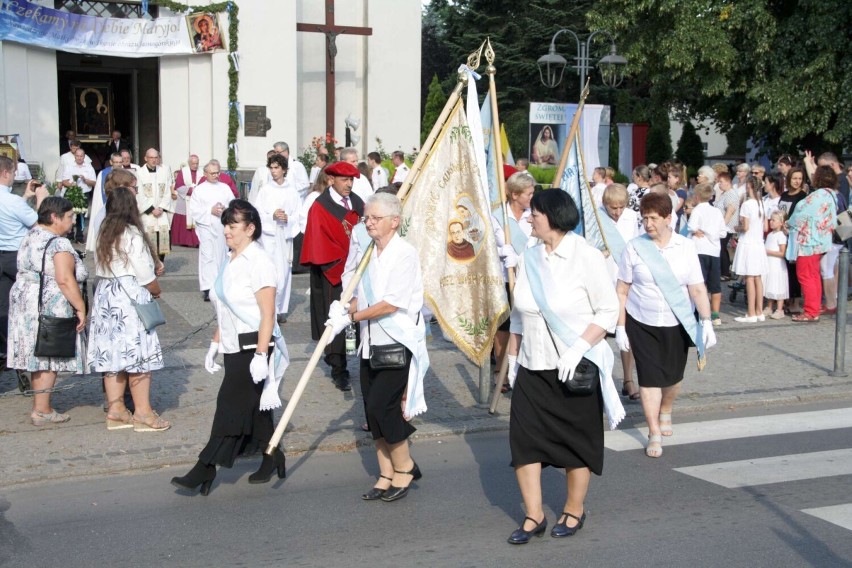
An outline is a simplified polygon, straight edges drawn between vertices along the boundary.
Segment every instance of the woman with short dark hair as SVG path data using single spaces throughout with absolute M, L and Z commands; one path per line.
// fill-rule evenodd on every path
M 542 507 L 541 474 L 543 466 L 565 468 L 567 481 L 567 497 L 561 514 L 550 535 L 556 538 L 571 536 L 581 529 L 586 519 L 585 500 L 592 473 L 602 474 L 604 437 L 602 415 L 605 410 L 613 429 L 624 416 L 624 411 L 612 381 L 613 353 L 603 338 L 617 321 L 618 303 L 602 254 L 573 232 L 580 220 L 578 209 L 566 192 L 554 189 L 536 193 L 531 202 L 532 235 L 542 242 L 526 250 L 519 261 L 508 347 L 509 379 L 514 388 L 510 420 L 510 445 L 513 465 L 524 503 L 526 518 L 507 540 L 511 544 L 525 544 L 534 536 L 542 536 L 548 524 Z M 578 368 L 588 381 L 585 393 L 575 390 Z
M 72 203 L 61 197 L 46 197 L 39 207 L 37 224 L 24 237 L 17 255 L 18 275 L 10 293 L 8 348 L 8 367 L 32 372 L 31 383 L 33 390 L 49 389 L 54 386 L 58 372 L 82 373 L 84 348 L 82 335 L 86 322 L 86 308 L 78 283 L 85 281 L 88 275 L 86 268 L 66 236 L 73 226 L 74 216 Z M 63 318 L 78 317 L 75 357 L 70 358 L 40 357 L 35 355 L 40 312 L 45 315 Z M 58 413 L 50 404 L 50 392 L 33 395 L 32 424 L 37 426 L 69 421 L 68 415 Z
M 238 455 L 267 447 L 273 433 L 272 410 L 281 406 L 278 388 L 288 361 L 286 347 L 275 320 L 276 273 L 273 261 L 258 242 L 262 233 L 262 222 L 258 211 L 247 200 L 235 199 L 221 214 L 226 242 L 230 252 L 220 271 L 210 292 L 210 299 L 216 311 L 217 327 L 205 359 L 205 368 L 211 375 L 222 368 L 214 361 L 218 353 L 223 353 L 225 374 L 219 391 L 210 437 L 194 467 L 185 476 L 172 478 L 171 483 L 178 488 L 192 490 L 199 488 L 202 495 L 207 495 L 216 476 L 216 466 L 231 468 Z M 276 471 L 279 478 L 285 478 L 285 456 L 277 446 L 272 454 L 264 454 L 260 468 L 247 479 L 251 484 L 268 482 Z M 274 363 L 270 365 L 273 342 L 276 349 Z
M 632 351 L 635 360 L 642 404 L 649 431 L 646 455 L 655 459 L 662 455 L 662 436 L 672 436 L 671 411 L 681 387 L 689 346 L 700 345 L 699 354 L 716 343 L 711 317 L 710 304 L 698 255 L 693 241 L 673 231 L 671 227 L 672 203 L 668 196 L 653 193 L 645 196 L 639 206 L 646 233 L 628 242 L 620 260 L 617 290 L 620 306 L 616 342 L 621 351 Z M 694 314 L 697 307 L 702 325 L 697 324 Z

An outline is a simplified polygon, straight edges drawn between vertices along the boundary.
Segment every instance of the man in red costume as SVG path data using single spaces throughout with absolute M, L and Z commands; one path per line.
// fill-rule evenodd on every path
M 364 211 L 364 202 L 352 191 L 353 179 L 361 177 L 358 169 L 347 162 L 337 162 L 325 168 L 331 185 L 314 203 L 309 210 L 302 248 L 300 264 L 310 267 L 310 303 L 312 338 L 317 341 L 323 334 L 331 303 L 340 299 L 342 292 L 341 278 L 349 250 L 351 230 L 360 221 Z M 345 334 L 338 334 L 325 349 L 325 362 L 332 368 L 332 379 L 336 387 L 343 392 L 351 390 L 349 373 L 346 367 Z

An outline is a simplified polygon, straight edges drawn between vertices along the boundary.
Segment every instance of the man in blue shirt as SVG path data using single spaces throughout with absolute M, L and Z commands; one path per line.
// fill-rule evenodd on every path
M 30 180 L 27 185 L 23 197 L 13 194 L 11 189 L 17 165 L 8 157 L 0 156 L 0 369 L 5 367 L 7 344 L 9 300 L 10 291 L 16 279 L 17 271 L 17 254 L 24 236 L 37 220 L 37 212 L 25 202 L 32 197 L 36 197 L 36 210 L 49 194 L 45 186 L 36 180 Z

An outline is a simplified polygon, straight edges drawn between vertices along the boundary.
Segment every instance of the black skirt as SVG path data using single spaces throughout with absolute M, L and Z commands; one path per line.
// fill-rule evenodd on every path
M 251 454 L 266 448 L 274 432 L 272 410 L 260 411 L 259 408 L 264 382 L 256 384 L 252 380 L 249 368 L 254 355 L 254 350 L 224 355 L 224 378 L 217 397 L 217 403 L 209 441 L 199 455 L 199 462 L 231 468 L 236 457 L 242 454 Z
M 660 388 L 670 387 L 680 382 L 683 378 L 689 349 L 693 344 L 689 336 L 681 325 L 670 327 L 657 327 L 644 324 L 638 321 L 628 313 L 625 328 L 636 365 L 639 385 L 643 387 Z
M 569 393 L 564 383 L 559 382 L 557 370 L 533 371 L 520 367 L 512 396 L 510 418 L 510 444 L 512 459 L 511 466 L 516 467 L 540 462 L 543 467 L 576 468 L 588 467 L 596 475 L 602 474 L 604 448 L 603 404 L 599 381 L 594 382 L 594 389 L 591 395 L 579 396 Z
M 360 381 L 367 420 L 374 440 L 383 439 L 389 444 L 395 444 L 406 439 L 417 430 L 403 416 L 401 405 L 402 400 L 407 388 L 411 355 L 409 351 L 409 364 L 403 369 L 396 369 L 374 370 L 370 368 L 368 359 L 361 359 L 360 376 Z

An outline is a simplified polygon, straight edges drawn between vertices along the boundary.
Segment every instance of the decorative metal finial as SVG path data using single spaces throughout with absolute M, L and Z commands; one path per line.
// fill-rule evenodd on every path
M 468 57 L 467 61 L 467 65 L 470 69 L 475 71 L 480 65 L 480 59 L 487 40 L 485 40 L 477 50 L 471 53 Z
M 488 65 L 486 69 L 486 73 L 490 75 L 496 75 L 496 66 L 495 68 L 494 63 L 496 56 L 489 38 L 486 39 L 485 55 Z

